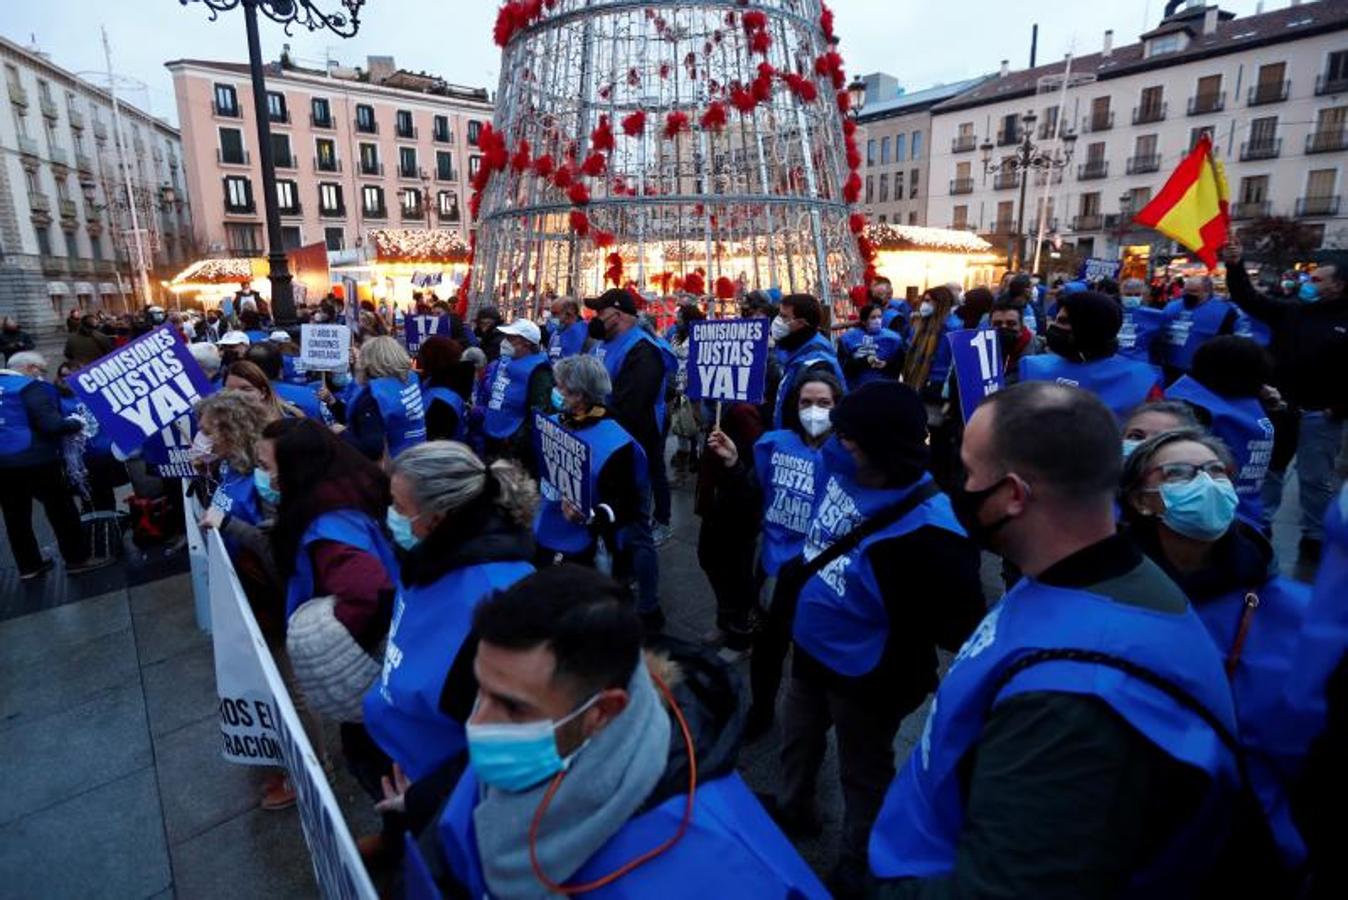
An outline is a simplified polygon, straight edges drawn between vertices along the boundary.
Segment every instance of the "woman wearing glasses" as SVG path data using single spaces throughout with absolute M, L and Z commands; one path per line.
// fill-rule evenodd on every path
M 1297 638 L 1310 596 L 1310 587 L 1280 576 L 1278 562 L 1269 541 L 1255 528 L 1236 518 L 1238 499 L 1233 481 L 1234 461 L 1223 442 L 1201 430 L 1183 429 L 1155 434 L 1138 445 L 1125 462 L 1121 489 L 1124 517 L 1138 546 L 1182 587 L 1225 660 L 1236 705 L 1241 742 L 1245 750 L 1250 779 L 1267 816 L 1282 859 L 1289 869 L 1304 861 L 1305 849 L 1288 812 L 1286 773 L 1275 764 L 1270 750 L 1281 713 L 1282 688 L 1292 664 Z

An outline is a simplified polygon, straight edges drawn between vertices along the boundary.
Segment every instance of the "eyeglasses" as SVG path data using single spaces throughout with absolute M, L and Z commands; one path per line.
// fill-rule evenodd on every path
M 1199 464 L 1179 462 L 1169 463 L 1153 467 L 1150 471 L 1160 471 L 1162 482 L 1174 484 L 1185 483 L 1193 480 L 1201 473 L 1205 473 L 1215 480 L 1230 480 L 1230 472 L 1226 465 L 1219 460 L 1213 460 Z

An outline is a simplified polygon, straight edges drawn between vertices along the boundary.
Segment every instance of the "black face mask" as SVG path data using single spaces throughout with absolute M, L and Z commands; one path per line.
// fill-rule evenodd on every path
M 955 516 L 970 538 L 981 548 L 991 550 L 991 539 L 1000 529 L 1010 522 L 1013 517 L 1006 516 L 988 525 L 981 524 L 979 515 L 988 498 L 1007 481 L 1009 475 L 999 479 L 984 489 L 972 491 L 965 488 L 962 483 L 949 492 L 949 496 Z
M 595 340 L 602 341 L 607 340 L 607 331 L 605 326 L 603 320 L 596 316 L 589 320 L 587 331 L 588 337 Z
M 1079 361 L 1080 355 L 1073 332 L 1053 323 L 1048 326 L 1046 333 L 1046 342 L 1050 351 L 1071 361 Z
M 1195 293 L 1185 293 L 1183 296 L 1183 302 L 1186 308 L 1195 308 L 1202 300 L 1202 296 Z
M 999 349 L 1002 355 L 1007 355 L 1015 350 L 1018 344 L 1020 336 L 1020 330 L 1013 328 L 996 328 Z

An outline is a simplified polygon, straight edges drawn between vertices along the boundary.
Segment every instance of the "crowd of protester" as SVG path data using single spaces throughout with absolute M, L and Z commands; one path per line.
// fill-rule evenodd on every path
M 383 828 L 358 840 L 367 865 L 393 890 L 510 898 L 593 892 L 607 896 L 885 897 L 1345 896 L 1342 753 L 1348 740 L 1347 492 L 1337 504 L 1348 404 L 1348 260 L 1332 256 L 1264 291 L 1250 280 L 1240 246 L 1227 246 L 1225 294 L 1207 277 L 1155 283 L 1010 275 L 997 287 L 938 286 L 900 300 L 882 277 L 846 320 L 811 294 L 743 293 L 738 314 L 767 321 L 772 342 L 763 402 L 706 403 L 686 396 L 690 326 L 720 312 L 686 295 L 662 331 L 637 293 L 615 288 L 586 300 L 559 298 L 533 320 L 484 305 L 465 322 L 434 297 L 418 298 L 414 313 L 449 317 L 449 328 L 407 353 L 396 314 L 327 297 L 300 312 L 302 321 L 347 323 L 353 335 L 349 374 L 304 372 L 295 338 L 249 286 L 208 313 L 71 318 L 65 363 L 55 377 L 9 320 L 0 329 L 9 360 L 0 377 L 0 500 L 22 577 L 50 569 L 31 537 L 31 499 L 42 501 L 72 574 L 94 566 L 74 500 L 107 509 L 137 457 L 101 443 L 63 377 L 148 329 L 172 323 L 217 389 L 195 408 L 198 523 L 219 532 L 321 760 L 346 766 L 376 802 Z M 659 549 L 672 535 L 671 469 L 693 473 L 698 561 L 715 596 L 715 617 L 697 643 L 664 634 L 682 598 L 661 594 Z M 545 415 L 589 446 L 588 510 L 557 493 L 535 453 L 535 414 Z M 992 328 L 1006 384 L 964 418 L 949 333 Z M 820 835 L 819 779 L 837 777 L 844 798 L 836 866 L 821 881 L 791 842 Z M 1300 493 L 1299 582 L 1273 551 L 1273 524 L 1293 461 Z M 741 745 L 767 740 L 780 756 L 775 791 L 754 795 L 736 772 Z M 896 772 L 897 731 L 935 692 L 918 746 Z M 294 787 L 277 771 L 259 801 L 270 810 L 294 804 Z M 982 572 L 996 556 L 1005 593 L 988 597 Z

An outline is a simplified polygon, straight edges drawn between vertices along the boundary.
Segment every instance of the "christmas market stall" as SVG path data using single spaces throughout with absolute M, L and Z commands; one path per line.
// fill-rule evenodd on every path
M 967 289 L 974 286 L 995 283 L 1005 262 L 1004 257 L 997 254 L 989 243 L 972 232 L 910 225 L 894 225 L 881 223 L 868 226 L 865 232 L 876 250 L 876 267 L 881 275 L 889 279 L 897 296 L 905 296 L 909 288 L 916 288 L 918 293 L 933 286 L 956 283 Z
M 452 298 L 466 278 L 469 268 L 469 250 L 457 230 L 439 229 L 382 229 L 369 231 L 364 247 L 353 253 L 331 254 L 331 277 L 334 282 L 352 281 L 356 283 L 360 299 L 373 299 L 379 303 L 405 310 L 411 305 L 413 292 L 433 292 L 441 299 Z

